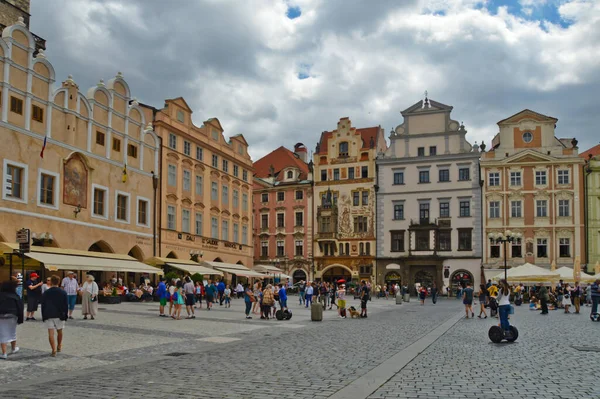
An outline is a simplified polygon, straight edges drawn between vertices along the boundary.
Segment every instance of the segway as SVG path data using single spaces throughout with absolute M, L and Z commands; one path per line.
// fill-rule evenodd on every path
M 600 313 L 592 313 L 590 314 L 590 318 L 593 322 L 597 322 L 600 321 Z
M 292 313 L 288 309 L 284 310 L 280 310 L 277 310 L 275 315 L 277 320 L 281 321 L 282 320 L 290 320 L 292 317 Z
M 508 330 L 505 330 L 499 326 L 494 325 L 490 328 L 488 332 L 488 336 L 493 343 L 499 343 L 505 340 L 509 342 L 514 342 L 518 337 L 518 331 L 516 327 L 511 325 Z

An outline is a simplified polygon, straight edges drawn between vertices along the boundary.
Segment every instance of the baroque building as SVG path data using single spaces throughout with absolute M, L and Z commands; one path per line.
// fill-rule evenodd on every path
M 373 280 L 375 261 L 375 211 L 376 181 L 375 160 L 377 153 L 385 151 L 387 147 L 383 130 L 380 126 L 365 128 L 353 127 L 349 117 L 339 119 L 336 130 L 323 132 L 313 157 L 314 163 L 314 197 L 315 205 L 314 224 L 315 228 L 314 241 L 314 258 L 313 279 L 327 281 L 331 281 L 343 278 L 347 280 Z
M 581 262 L 587 264 L 587 272 L 595 274 L 595 267 L 600 261 L 600 143 L 579 155 L 585 161 L 584 172 L 584 191 L 585 213 L 584 220 L 586 221 L 585 240 L 587 251 L 586 259 Z
M 572 266 L 577 256 L 583 262 L 585 251 L 583 173 L 584 160 L 578 156 L 577 140 L 570 138 L 559 138 L 554 134 L 558 119 L 526 109 L 499 122 L 499 132 L 492 141 L 492 148 L 481 156 L 481 166 L 484 196 L 483 217 L 485 239 L 484 266 L 488 268 L 503 269 L 505 258 L 508 266 L 518 266 L 526 262 L 549 268 L 554 261 L 558 267 Z M 502 233 L 507 230 L 521 234 L 521 238 L 507 244 L 505 254 L 503 246 L 487 239 L 488 235 Z
M 480 153 L 477 145 L 471 145 L 466 139 L 467 131 L 463 125 L 451 117 L 452 107 L 426 98 L 401 112 L 404 121 L 390 133 L 390 145 L 386 152 L 379 155 L 377 161 L 379 191 L 377 199 L 377 282 L 382 284 L 399 283 L 414 289 L 417 283 L 429 287 L 435 282 L 439 288 L 445 286 L 454 288 L 461 283 L 479 284 L 481 273 L 481 194 L 478 165 Z
M 302 143 L 296 143 L 293 152 L 282 146 L 261 158 L 254 163 L 255 174 L 253 188 L 255 238 L 254 243 L 254 262 L 277 267 L 292 278 L 294 282 L 306 281 L 312 269 L 312 260 L 313 226 L 312 173 L 307 162 L 307 149 Z
M 187 260 L 191 258 L 207 261 L 242 265 L 252 267 L 253 262 L 251 238 L 252 230 L 251 205 L 251 179 L 254 172 L 248 149 L 248 144 L 241 133 L 226 140 L 223 135 L 224 130 L 217 118 L 210 118 L 197 127 L 192 121 L 193 112 L 184 99 L 180 98 L 165 100 L 165 106 L 159 110 L 153 110 L 156 133 L 162 138 L 162 166 L 163 178 L 161 182 L 160 239 L 161 247 L 160 256 Z
M 23 24 L 27 30 L 29 30 L 30 16 L 30 0 L 4 0 L 0 2 L 0 31 L 7 27 L 18 23 Z M 34 33 L 30 32 L 35 42 L 34 57 L 39 50 L 46 50 L 46 41 Z

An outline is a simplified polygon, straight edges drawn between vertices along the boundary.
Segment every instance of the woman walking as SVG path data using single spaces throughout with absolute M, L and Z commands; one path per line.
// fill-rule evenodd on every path
M 569 309 L 571 305 L 571 293 L 572 289 L 567 282 L 565 285 L 562 292 L 563 293 L 561 302 L 564 307 L 564 313 L 570 313 Z
M 497 298 L 498 304 L 498 310 L 500 322 L 500 325 L 503 330 L 508 331 L 510 327 L 509 319 L 509 315 L 511 307 L 510 302 L 510 288 L 506 280 L 502 279 L 500 282 L 500 287 Z
M 90 275 L 87 275 L 87 278 L 83 285 L 81 289 L 82 295 L 82 309 L 83 319 L 87 321 L 88 315 L 89 315 L 93 321 L 98 311 L 98 285 L 94 280 L 94 276 Z
M 263 308 L 263 314 L 261 315 L 261 319 L 267 319 L 267 321 L 270 317 L 270 313 L 271 307 L 275 305 L 274 295 L 271 284 L 268 284 L 266 288 L 264 289 L 262 294 L 263 294 L 262 304 Z
M 182 307 L 185 303 L 185 296 L 183 288 L 183 285 L 181 280 L 177 280 L 176 291 L 176 297 L 174 300 L 175 310 L 173 314 L 172 318 L 176 320 L 180 320 L 181 318 L 181 313 Z
M 259 301 L 261 295 L 262 289 L 262 283 L 258 282 L 254 284 L 253 298 L 254 296 L 255 300 L 256 301 L 253 301 L 252 309 L 252 313 L 255 314 L 260 314 L 261 312 L 261 305 Z
M 197 281 L 196 284 L 195 288 L 196 304 L 196 308 L 201 309 L 202 307 L 202 296 L 204 288 L 204 287 L 201 281 Z
M 424 306 L 425 299 L 427 295 L 427 289 L 423 286 L 421 286 L 419 290 L 419 298 L 422 306 L 423 304 Z
M 488 293 L 486 288 L 484 284 L 480 284 L 480 290 L 478 295 L 480 307 L 480 312 L 477 318 L 481 318 L 481 315 L 483 314 L 486 316 L 483 318 L 487 318 L 487 314 L 485 308 L 486 298 Z
M 252 319 L 252 316 L 250 316 L 250 313 L 252 306 L 253 303 L 256 303 L 256 299 L 254 295 L 254 294 L 250 288 L 250 284 L 246 284 L 244 292 L 245 310 L 246 319 Z
M 0 359 L 6 360 L 8 355 L 7 352 L 7 347 L 10 342 L 11 345 L 11 354 L 17 353 L 20 349 L 17 346 L 17 325 L 23 323 L 23 302 L 16 292 L 18 282 L 15 278 L 2 283 L 0 286 L 0 342 L 1 350 Z

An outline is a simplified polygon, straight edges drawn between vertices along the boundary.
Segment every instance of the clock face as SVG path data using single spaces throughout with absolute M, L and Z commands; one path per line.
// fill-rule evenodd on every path
M 533 134 L 531 132 L 527 131 L 528 132 L 523 133 L 523 141 L 526 143 L 530 143 L 533 139 Z

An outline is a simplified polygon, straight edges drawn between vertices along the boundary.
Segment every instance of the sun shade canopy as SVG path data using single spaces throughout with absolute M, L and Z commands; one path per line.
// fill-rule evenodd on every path
M 24 253 L 29 258 L 34 259 L 44 264 L 45 268 L 51 271 L 64 270 L 104 271 L 145 273 L 154 274 L 163 274 L 162 270 L 150 266 L 140 262 L 130 257 L 123 259 L 109 258 L 105 258 L 97 256 L 86 256 L 36 252 Z

